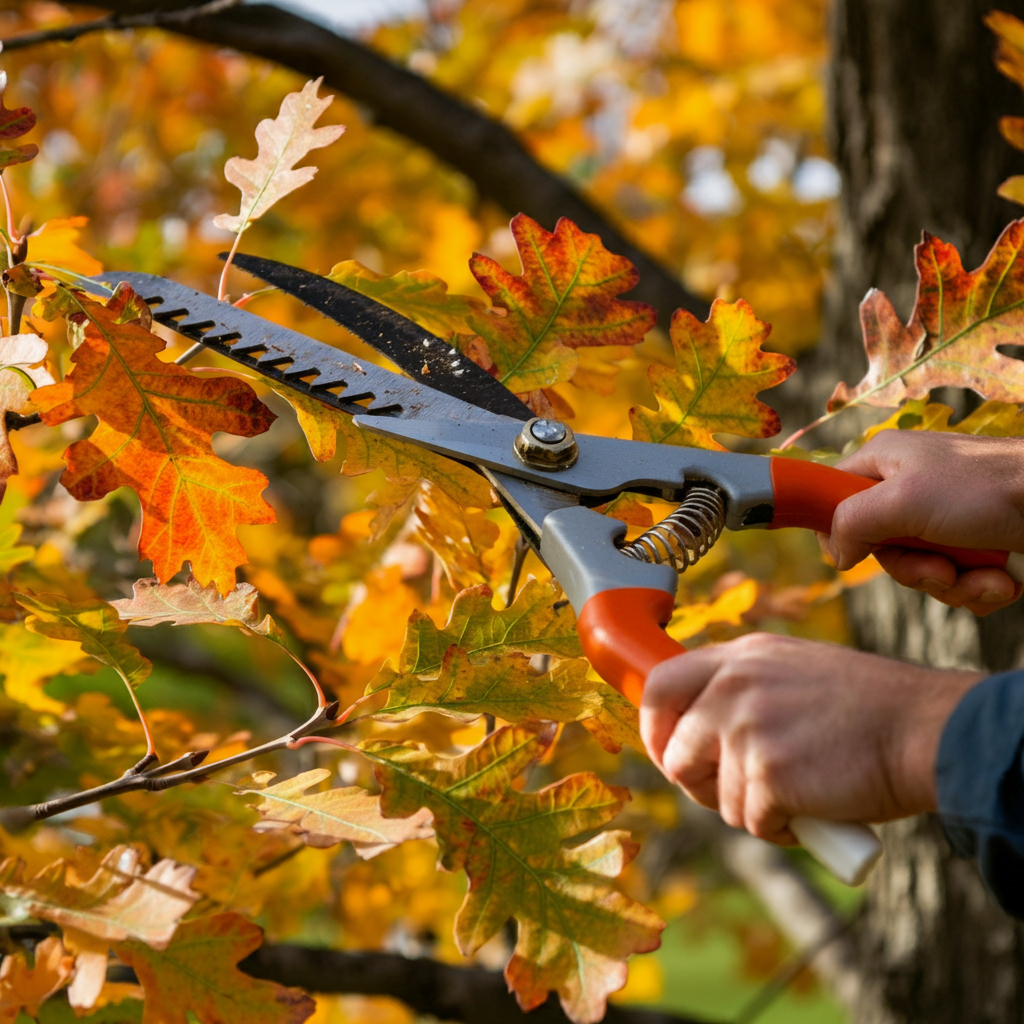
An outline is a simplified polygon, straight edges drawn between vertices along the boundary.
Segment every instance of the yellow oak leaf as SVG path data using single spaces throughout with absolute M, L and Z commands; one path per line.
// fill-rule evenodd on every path
M 674 639 L 681 642 L 700 633 L 713 623 L 740 625 L 743 620 L 742 616 L 754 606 L 758 598 L 758 583 L 752 579 L 747 579 L 727 589 L 711 602 L 684 605 L 677 608 L 666 631 Z
M 124 639 L 126 625 L 112 606 L 95 598 L 74 602 L 60 595 L 44 594 L 36 595 L 28 592 L 14 594 L 18 603 L 31 613 L 25 621 L 26 627 L 33 632 L 53 639 L 78 642 L 83 652 L 115 670 L 130 688 L 135 688 L 147 678 L 152 668 L 152 664 Z
M 403 315 L 428 331 L 442 338 L 447 338 L 454 334 L 471 334 L 473 330 L 469 323 L 469 317 L 483 312 L 485 305 L 481 300 L 467 296 L 449 294 L 447 282 L 426 270 L 402 271 L 390 276 L 375 272 L 353 259 L 336 264 L 328 276 L 333 280 L 365 295 Z
M 423 481 L 429 480 L 433 488 L 443 491 L 458 506 L 489 510 L 495 503 L 490 487 L 484 478 L 466 467 L 422 447 L 374 434 L 355 425 L 351 417 L 296 391 L 282 389 L 276 392 L 292 405 L 314 457 L 321 462 L 333 458 L 337 450 L 337 432 L 341 432 L 346 442 L 346 458 L 341 471 L 347 476 L 357 476 L 380 468 L 383 472 L 387 484 L 368 495 L 367 504 L 377 510 L 371 524 L 370 538 L 377 540 L 396 513 L 419 491 Z
M 89 254 L 78 245 L 78 238 L 89 220 L 84 215 L 62 218 L 52 218 L 28 235 L 28 254 L 26 260 L 28 264 L 42 268 L 69 271 L 73 274 L 89 277 L 100 273 L 104 267 L 101 262 Z
M 33 334 L 19 334 L 0 338 L 0 500 L 5 492 L 8 478 L 18 472 L 17 461 L 9 439 L 6 424 L 6 413 L 24 413 L 30 409 L 29 396 L 35 388 L 54 383 L 53 377 L 42 364 L 47 355 L 48 345 L 44 339 Z
M 32 398 L 46 424 L 57 425 L 79 416 L 96 415 L 100 422 L 89 438 L 73 443 L 64 454 L 68 467 L 61 479 L 68 491 L 79 500 L 99 499 L 120 486 L 128 486 L 137 493 L 143 510 L 139 556 L 151 559 L 158 579 L 169 580 L 187 560 L 201 585 L 214 580 L 222 594 L 235 587 L 235 568 L 248 560 L 235 532 L 240 525 L 273 523 L 274 511 L 260 496 L 268 481 L 261 472 L 227 463 L 214 453 L 211 436 L 220 430 L 248 437 L 267 431 L 274 417 L 245 382 L 228 377 L 206 377 L 156 357 L 165 343 L 140 325 L 123 320 L 133 316 L 138 297 L 126 286 L 119 286 L 106 307 L 65 289 L 58 289 L 58 298 L 73 320 L 87 318 L 82 342 L 71 357 L 74 367 L 63 382 L 34 391 Z
M 217 227 L 240 234 L 280 199 L 312 179 L 318 170 L 314 167 L 295 168 L 295 164 L 306 157 L 311 150 L 329 145 L 340 137 L 346 129 L 341 125 L 331 125 L 314 128 L 315 123 L 332 102 L 333 97 L 318 97 L 318 90 L 323 80 L 322 76 L 306 83 L 301 91 L 285 95 L 277 119 L 265 119 L 258 124 L 255 134 L 258 145 L 258 156 L 252 160 L 232 156 L 225 166 L 225 177 L 241 191 L 241 208 L 239 215 L 219 214 L 213 220 Z
M 36 549 L 28 545 L 21 545 L 17 543 L 20 538 L 24 528 L 21 524 L 13 523 L 0 528 L 0 573 L 7 573 L 15 566 L 23 563 L 32 559 Z
M 418 612 L 423 602 L 413 589 L 402 582 L 402 568 L 398 565 L 390 565 L 374 571 L 367 576 L 361 586 L 361 595 L 354 598 L 346 617 L 342 639 L 342 649 L 349 660 L 366 665 L 377 664 L 401 645 L 407 619 Z
M 370 717 L 385 721 L 406 721 L 424 712 L 435 712 L 469 723 L 488 713 L 512 725 L 533 721 L 582 722 L 607 749 L 617 752 L 625 741 L 643 753 L 637 709 L 606 683 L 587 679 L 589 664 L 582 658 L 557 661 L 545 674 L 531 673 L 529 658 L 521 654 L 506 654 L 474 664 L 467 653 L 452 645 L 445 653 L 438 674 L 429 678 L 413 673 L 399 673 L 386 664 L 368 685 L 367 693 L 378 693 L 385 702 L 382 707 L 372 703 Z
M 205 1024 L 302 1024 L 315 1010 L 314 1000 L 300 990 L 254 979 L 238 970 L 236 964 L 262 944 L 263 930 L 238 913 L 228 912 L 186 921 L 180 927 L 172 942 L 162 950 L 134 941 L 119 942 L 115 947 L 116 955 L 136 972 L 146 996 L 141 1024 L 188 1024 L 193 1015 Z
M 329 769 L 317 768 L 273 785 L 268 784 L 275 775 L 269 771 L 254 774 L 254 788 L 242 788 L 237 793 L 258 795 L 262 801 L 254 807 L 262 819 L 254 828 L 258 831 L 286 830 L 300 837 L 306 845 L 316 848 L 329 848 L 347 840 L 360 858 L 367 860 L 407 840 L 430 838 L 433 834 L 430 811 L 423 809 L 406 818 L 384 818 L 380 810 L 380 798 L 358 786 L 340 788 L 312 793 L 305 792 L 333 776 Z
M 30 630 L 22 623 L 0 624 L 0 672 L 4 677 L 3 687 L 8 697 L 24 704 L 35 711 L 59 714 L 66 708 L 63 703 L 45 694 L 42 689 L 44 683 L 54 676 L 70 671 L 82 662 L 84 657 L 81 644 L 77 642 L 50 638 Z
M 156 949 L 167 948 L 181 919 L 201 897 L 189 887 L 196 870 L 168 859 L 159 861 L 144 873 L 140 870 L 137 851 L 133 847 L 119 846 L 109 851 L 93 875 L 79 884 L 67 881 L 68 863 L 62 859 L 54 861 L 30 879 L 24 879 L 24 865 L 14 857 L 0 863 L 0 892 L 17 912 L 69 927 L 110 942 L 133 938 Z
M 528 393 L 570 379 L 578 366 L 575 349 L 585 346 L 615 346 L 639 344 L 656 322 L 656 310 L 644 303 L 617 298 L 636 285 L 639 275 L 628 259 L 607 252 L 598 236 L 581 231 L 571 220 L 562 217 L 550 233 L 522 212 L 512 219 L 511 227 L 522 265 L 522 275 L 513 275 L 492 259 L 476 252 L 470 261 L 470 269 L 501 315 L 481 311 L 468 318 L 472 330 L 484 340 L 498 380 L 515 393 Z
M 657 412 L 640 406 L 629 410 L 634 440 L 725 450 L 712 436 L 718 432 L 753 438 L 771 437 L 781 428 L 777 413 L 756 398 L 757 393 L 784 381 L 795 369 L 795 361 L 784 355 L 763 352 L 761 348 L 772 328 L 756 318 L 750 306 L 742 299 L 732 304 L 715 299 L 707 321 L 701 324 L 690 312 L 679 310 L 673 315 L 670 332 L 676 360 L 675 369 L 653 364 L 647 375 L 660 406 Z
M 35 961 L 32 968 L 28 967 L 25 955 L 21 952 L 8 952 L 0 966 L 0 1024 L 13 1024 L 22 1009 L 31 1017 L 37 1017 L 40 1005 L 64 985 L 71 976 L 75 960 L 65 949 L 59 937 L 51 936 L 39 942 L 35 949 Z
M 517 944 L 505 976 L 524 1011 L 540 1005 L 554 988 L 569 1018 L 578 1024 L 591 1024 L 603 1018 L 607 996 L 626 984 L 628 955 L 657 948 L 663 923 L 653 912 L 621 893 L 611 881 L 636 853 L 637 847 L 624 832 L 604 832 L 582 845 L 567 850 L 565 842 L 607 824 L 629 799 L 625 789 L 607 786 L 591 773 L 575 774 L 533 793 L 516 790 L 512 781 L 547 752 L 556 730 L 505 726 L 466 753 L 456 756 L 434 754 L 420 745 L 371 740 L 360 745 L 382 787 L 381 804 L 384 815 L 406 817 L 423 806 L 432 810 L 444 870 L 465 870 L 470 886 L 456 919 L 456 940 L 462 955 L 472 955 L 513 917 L 517 924 Z
M 1013 437 L 1024 436 L 1024 412 L 1018 404 L 987 400 L 953 426 L 948 422 L 955 412 L 952 408 L 941 403 L 932 403 L 923 398 L 907 400 L 886 420 L 865 431 L 864 440 L 868 440 L 883 430 L 894 429 L 924 430 L 999 437 Z
M 490 551 L 501 537 L 501 528 L 489 519 L 485 511 L 464 506 L 448 496 L 446 492 L 428 482 L 415 512 L 419 524 L 417 536 L 439 559 L 452 586 L 459 589 L 487 583 L 493 576 L 495 552 Z
M 426 614 L 416 612 L 410 617 L 404 643 L 399 658 L 399 672 L 422 675 L 439 672 L 445 655 L 450 646 L 458 646 L 474 662 L 507 654 L 547 654 L 569 658 L 582 656 L 574 613 L 568 602 L 555 605 L 558 589 L 556 584 L 529 579 L 508 608 L 497 610 L 491 604 L 493 593 L 488 586 L 478 586 L 461 592 L 454 600 L 447 625 L 438 628 Z

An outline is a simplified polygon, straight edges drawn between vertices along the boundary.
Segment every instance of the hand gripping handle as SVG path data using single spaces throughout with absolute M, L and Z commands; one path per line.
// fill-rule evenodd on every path
M 774 496 L 774 515 L 768 529 L 792 527 L 804 528 L 827 534 L 831 532 L 834 513 L 839 503 L 851 496 L 876 485 L 880 481 L 855 475 L 836 468 L 800 459 L 772 457 L 770 466 Z M 932 551 L 948 557 L 959 570 L 988 567 L 1004 569 L 1016 582 L 1024 582 L 1024 555 L 1004 551 L 950 547 L 910 537 L 888 539 L 879 545 Z
M 663 628 L 672 615 L 677 577 L 670 566 L 656 566 L 630 560 L 616 550 L 615 541 L 624 535 L 626 526 L 585 508 L 572 508 L 555 511 L 545 518 L 541 554 L 562 586 L 578 614 L 578 631 L 583 649 L 599 675 L 639 706 L 647 674 L 659 663 L 686 652 L 684 647 L 669 637 Z M 883 851 L 879 839 L 868 826 L 798 817 L 789 826 L 804 847 L 841 881 L 852 886 L 862 882 Z

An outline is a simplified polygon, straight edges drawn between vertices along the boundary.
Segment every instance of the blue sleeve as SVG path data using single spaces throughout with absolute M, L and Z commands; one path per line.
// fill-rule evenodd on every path
M 936 768 L 939 812 L 947 835 L 956 853 L 975 858 L 985 883 L 1006 912 L 1024 920 L 1024 750 L 1024 671 L 1004 672 L 985 679 L 964 696 L 947 723 L 941 739 Z

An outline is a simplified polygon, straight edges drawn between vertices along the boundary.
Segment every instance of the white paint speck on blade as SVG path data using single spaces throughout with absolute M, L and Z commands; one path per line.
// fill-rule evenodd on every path
M 424 0 L 273 0 L 275 6 L 291 10 L 311 20 L 319 22 L 340 32 L 354 32 L 366 30 L 384 23 L 404 20 L 425 14 Z

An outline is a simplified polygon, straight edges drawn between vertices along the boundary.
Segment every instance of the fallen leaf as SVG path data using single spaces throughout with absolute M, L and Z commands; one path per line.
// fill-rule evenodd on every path
M 624 789 L 607 786 L 591 773 L 575 774 L 536 792 L 517 792 L 511 782 L 546 752 L 554 738 L 554 727 L 538 731 L 509 726 L 497 730 L 471 751 L 458 756 L 435 755 L 420 745 L 371 740 L 360 745 L 382 787 L 381 805 L 384 815 L 406 817 L 424 806 L 432 811 L 444 870 L 464 869 L 470 888 L 456 918 L 456 940 L 462 955 L 472 955 L 513 917 L 518 925 L 516 947 L 505 974 L 524 1011 L 542 1004 L 551 988 L 557 991 L 567 1015 L 578 1024 L 600 1021 L 608 994 L 625 985 L 627 956 L 657 948 L 663 923 L 651 911 L 620 893 L 610 881 L 635 854 L 638 847 L 622 832 L 604 833 L 570 850 L 562 844 L 613 819 L 629 797 Z
M 796 364 L 789 356 L 763 352 L 761 348 L 772 328 L 756 318 L 750 306 L 742 299 L 732 304 L 716 299 L 704 324 L 686 310 L 676 310 L 669 330 L 676 361 L 675 369 L 652 364 L 647 375 L 659 404 L 657 412 L 640 406 L 629 410 L 634 440 L 725 450 L 713 437 L 716 432 L 761 439 L 778 433 L 781 424 L 777 413 L 756 398 L 757 393 L 780 383 L 794 372 Z
M 18 603 L 31 613 L 25 621 L 25 626 L 32 632 L 55 639 L 80 643 L 83 652 L 115 670 L 130 687 L 135 688 L 149 676 L 152 664 L 124 639 L 126 626 L 112 606 L 97 599 L 71 601 L 61 595 L 51 594 L 36 595 L 27 592 L 14 594 Z
M 1024 400 L 1024 362 L 999 353 L 998 346 L 1016 344 L 1024 327 L 1024 260 L 1020 259 L 1024 240 L 1024 221 L 1014 221 L 1004 230 L 979 269 L 969 273 L 964 271 L 956 248 L 925 232 L 915 252 L 919 282 L 914 310 L 906 327 L 902 324 L 885 294 L 873 288 L 861 303 L 861 319 L 869 368 L 863 380 L 852 388 L 840 382 L 828 404 L 830 413 L 852 403 L 892 407 L 907 399 L 924 399 L 933 388 L 948 386 L 970 388 L 985 398 L 1011 403 Z
M 267 431 L 274 418 L 247 384 L 232 378 L 195 375 L 185 368 L 156 358 L 165 343 L 138 325 L 119 322 L 138 298 L 122 284 L 106 306 L 59 288 L 65 306 L 88 318 L 82 343 L 71 357 L 74 367 L 63 382 L 34 391 L 32 398 L 46 423 L 54 426 L 80 416 L 95 414 L 100 422 L 88 439 L 74 442 L 64 454 L 68 467 L 60 480 L 77 500 L 99 499 L 121 485 L 134 489 L 143 507 L 139 557 L 151 559 L 158 579 L 167 580 L 187 561 L 201 585 L 213 580 L 224 595 L 236 586 L 235 568 L 248 559 L 235 534 L 240 525 L 274 523 L 274 511 L 260 496 L 268 480 L 258 471 L 229 464 L 213 453 L 212 434 L 222 431 L 248 437 Z
M 14 857 L 0 863 L 0 892 L 5 896 L 9 914 L 35 917 L 77 930 L 110 942 L 133 938 L 156 949 L 167 948 L 181 919 L 201 897 L 189 887 L 196 870 L 168 859 L 160 860 L 143 874 L 139 870 L 137 850 L 119 845 L 108 852 L 93 876 L 80 885 L 69 883 L 66 878 L 68 863 L 59 858 L 27 881 L 24 877 L 24 865 Z
M 306 845 L 316 848 L 328 848 L 344 841 L 350 842 L 357 856 L 367 860 L 407 840 L 430 838 L 433 834 L 430 811 L 423 809 L 406 818 L 383 818 L 380 809 L 380 798 L 357 786 L 310 793 L 305 792 L 332 776 L 330 769 L 317 768 L 273 785 L 265 785 L 274 773 L 262 772 L 253 777 L 258 787 L 237 790 L 241 794 L 253 794 L 261 797 L 261 802 L 253 807 L 262 818 L 255 827 L 257 831 L 286 830 L 300 837 Z
M 135 941 L 120 942 L 115 948 L 116 955 L 136 972 L 146 996 L 141 1024 L 189 1024 L 191 1015 L 205 1024 L 300 1024 L 315 1011 L 314 1000 L 300 990 L 254 979 L 238 970 L 236 964 L 261 945 L 264 931 L 238 913 L 227 912 L 183 922 L 171 943 L 163 951 Z
M 32 1018 L 38 1015 L 40 1005 L 64 985 L 71 975 L 75 959 L 66 952 L 59 937 L 51 936 L 38 943 L 35 949 L 35 961 L 32 968 L 28 967 L 25 955 L 21 952 L 7 952 L 0 964 L 0 1024 L 13 1024 L 22 1009 Z
M 42 364 L 47 355 L 48 345 L 44 339 L 34 334 L 18 334 L 0 338 L 0 500 L 5 492 L 8 478 L 18 472 L 17 461 L 9 440 L 5 413 L 24 413 L 30 410 L 29 396 L 35 388 L 54 383 L 52 375 Z
M 311 150 L 329 145 L 340 137 L 346 129 L 341 125 L 331 125 L 314 128 L 315 123 L 332 102 L 332 97 L 320 97 L 316 94 L 323 80 L 322 76 L 306 83 L 301 91 L 289 93 L 283 100 L 277 119 L 265 119 L 258 124 L 255 134 L 258 145 L 258 155 L 252 161 L 235 156 L 226 162 L 225 177 L 241 191 L 241 207 L 239 215 L 219 214 L 212 221 L 219 228 L 240 234 L 280 199 L 312 179 L 318 170 L 314 167 L 295 168 L 295 164 L 306 157 Z
M 512 219 L 511 227 L 522 265 L 522 275 L 513 275 L 492 259 L 476 252 L 470 260 L 470 269 L 493 303 L 504 315 L 480 312 L 468 318 L 472 330 L 484 340 L 498 380 L 515 393 L 531 392 L 571 378 L 578 364 L 574 349 L 583 346 L 637 345 L 657 322 L 656 310 L 644 303 L 617 298 L 635 286 L 640 277 L 628 259 L 608 252 L 597 235 L 584 233 L 568 218 L 561 218 L 550 233 L 522 212 Z

